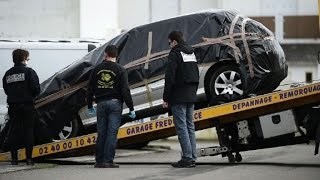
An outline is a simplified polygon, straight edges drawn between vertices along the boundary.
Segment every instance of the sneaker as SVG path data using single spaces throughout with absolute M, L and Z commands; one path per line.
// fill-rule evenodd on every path
M 94 166 L 94 168 L 105 168 L 105 164 L 103 163 L 95 163 Z
M 18 160 L 16 159 L 12 159 L 11 161 L 11 165 L 18 165 Z
M 119 164 L 113 163 L 114 162 L 110 163 L 107 163 L 105 164 L 105 168 L 119 168 Z
M 191 167 L 196 167 L 196 162 L 193 160 L 191 163 Z
M 179 168 L 189 168 L 193 167 L 192 164 L 192 162 L 190 162 L 183 160 L 178 160 L 180 161 L 171 164 L 172 167 Z
M 32 159 L 27 159 L 26 161 L 26 165 L 32 165 L 30 166 L 34 165 L 34 163 Z

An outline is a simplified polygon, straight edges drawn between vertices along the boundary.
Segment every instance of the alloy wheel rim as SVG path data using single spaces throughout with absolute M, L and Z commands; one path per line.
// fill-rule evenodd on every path
M 66 125 L 64 126 L 62 130 L 61 130 L 57 136 L 53 141 L 59 141 L 64 140 L 70 137 L 70 134 L 71 136 L 73 125 L 72 127 L 72 123 L 71 121 Z
M 240 88 L 242 84 L 241 78 L 239 73 L 235 71 L 229 70 L 230 71 L 225 71 L 223 72 L 216 78 L 214 86 L 215 93 L 218 95 L 223 95 L 227 94 L 232 95 L 243 95 L 243 90 Z

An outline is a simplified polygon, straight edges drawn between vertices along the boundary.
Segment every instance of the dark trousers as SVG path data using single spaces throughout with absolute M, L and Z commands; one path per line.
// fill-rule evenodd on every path
M 33 105 L 31 104 L 9 104 L 9 114 L 11 123 L 10 140 L 10 147 L 11 155 L 12 159 L 18 159 L 17 152 L 18 148 L 26 148 L 26 156 L 27 160 L 32 158 L 32 154 L 34 141 L 34 126 L 35 110 Z
M 117 136 L 119 128 L 121 124 L 122 110 L 122 102 L 118 100 L 114 99 L 112 100 L 108 100 L 100 102 L 98 102 L 97 107 L 97 131 L 98 135 L 96 145 L 96 152 L 95 154 L 97 163 L 112 163 L 114 159 L 117 142 Z
M 195 128 L 193 120 L 193 115 L 194 107 L 193 103 L 183 103 L 179 104 L 175 104 L 171 106 L 172 113 L 173 115 L 173 119 L 178 138 L 182 151 L 182 155 L 181 159 L 187 161 L 191 161 L 191 160 L 195 161 L 197 159 L 196 144 L 195 132 Z

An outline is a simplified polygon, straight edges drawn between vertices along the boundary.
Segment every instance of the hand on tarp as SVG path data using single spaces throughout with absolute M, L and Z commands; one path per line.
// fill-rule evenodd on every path
M 137 116 L 136 115 L 135 111 L 130 111 L 129 116 L 132 120 L 133 119 Z
M 95 108 L 91 108 L 89 109 L 88 110 L 88 114 L 91 115 L 96 115 L 96 111 Z

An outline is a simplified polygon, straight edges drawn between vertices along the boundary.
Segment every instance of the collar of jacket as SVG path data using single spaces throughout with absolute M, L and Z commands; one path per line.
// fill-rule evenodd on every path
M 14 64 L 14 67 L 21 66 L 27 66 L 25 64 L 21 63 L 17 64 Z
M 178 43 L 177 45 L 172 48 L 172 50 L 176 50 L 179 49 L 185 45 L 187 44 L 184 42 L 181 43 Z

